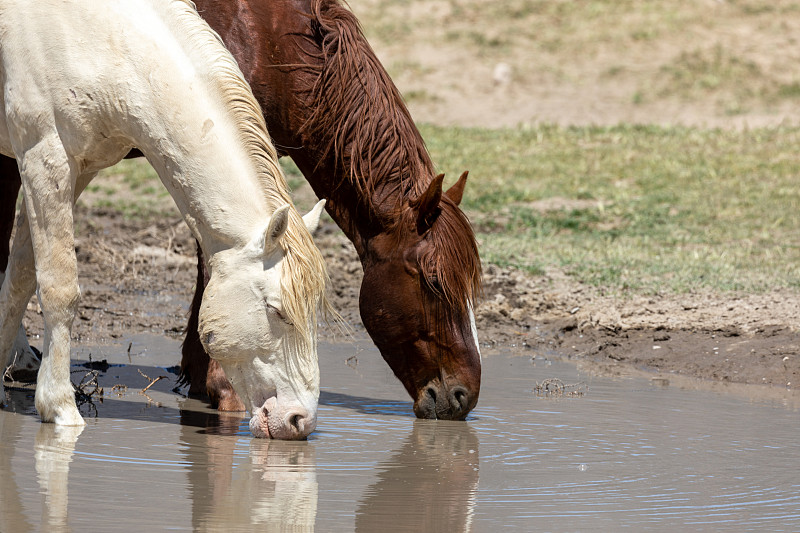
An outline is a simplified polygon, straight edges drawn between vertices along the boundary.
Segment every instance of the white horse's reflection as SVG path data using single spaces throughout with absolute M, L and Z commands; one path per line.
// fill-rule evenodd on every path
M 69 531 L 68 520 L 68 477 L 70 465 L 78 438 L 85 426 L 65 426 L 50 424 L 40 424 L 35 440 L 35 466 L 43 500 L 42 505 L 42 529 L 49 531 Z
M 12 461 L 22 430 L 24 416 L 16 413 L 10 408 L 8 412 L 0 412 L 0 531 L 32 531 L 33 528 L 25 513 L 21 498 L 21 492 L 16 482 Z M 11 391 L 6 389 L 5 404 L 9 403 Z M 0 396 L 0 406 L 4 403 L 2 396 Z M 4 391 L 0 390 L 0 395 Z
M 265 531 L 313 532 L 315 527 L 318 491 L 315 467 L 314 446 L 306 442 L 293 442 L 243 437 L 249 444 L 248 449 L 243 446 L 244 441 L 236 436 L 243 418 L 234 414 L 218 413 L 202 415 L 207 421 L 198 421 L 198 413 L 182 411 L 181 441 L 189 469 L 189 483 L 192 496 L 192 526 L 194 531 L 249 530 L 256 527 Z M 197 426 L 206 427 L 205 435 L 199 434 Z
M 394 452 L 391 458 L 379 465 L 378 481 L 368 487 L 357 508 L 355 528 L 357 532 L 391 532 L 430 531 L 454 533 L 471 531 L 479 478 L 479 442 L 476 433 L 464 422 L 416 420 L 412 432 L 399 449 Z

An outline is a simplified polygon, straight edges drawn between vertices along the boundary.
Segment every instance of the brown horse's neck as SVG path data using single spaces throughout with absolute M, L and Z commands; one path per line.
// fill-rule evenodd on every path
M 355 17 L 336 0 L 279 0 L 251 2 L 251 15 L 260 20 L 250 20 L 232 11 L 235 3 L 218 0 L 195 0 L 198 10 L 221 36 L 238 61 L 264 111 L 270 133 L 279 152 L 291 156 L 318 196 L 327 200 L 326 209 L 352 242 L 363 261 L 368 241 L 374 236 L 386 231 L 396 222 L 406 202 L 421 194 L 433 176 L 433 166 L 424 144 L 399 93 L 362 35 Z M 262 43 L 262 48 L 253 51 L 253 43 Z
M 374 187 L 367 196 L 357 189 L 349 178 L 347 170 L 341 166 L 336 157 L 316 151 L 303 149 L 289 152 L 319 198 L 327 198 L 326 208 L 331 216 L 354 245 L 357 252 L 363 262 L 366 258 L 369 241 L 375 236 L 388 231 L 398 222 L 399 217 L 392 217 L 388 211 L 380 206 L 395 205 L 402 206 L 405 196 L 403 182 L 388 175 L 385 180 L 376 179 Z

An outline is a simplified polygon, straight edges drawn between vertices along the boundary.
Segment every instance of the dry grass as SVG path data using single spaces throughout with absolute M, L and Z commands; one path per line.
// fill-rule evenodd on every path
M 788 116 L 796 121 L 800 84 L 800 1 L 637 1 L 510 0 L 498 3 L 473 0 L 352 0 L 350 4 L 363 23 L 369 39 L 409 101 L 416 118 L 430 123 L 510 127 L 521 122 L 543 122 L 564 124 L 671 123 L 722 125 L 775 125 Z M 510 76 L 495 76 L 499 63 L 508 64 Z

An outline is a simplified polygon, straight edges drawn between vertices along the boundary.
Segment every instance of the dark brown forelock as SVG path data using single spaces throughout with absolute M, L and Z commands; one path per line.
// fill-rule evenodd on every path
M 311 113 L 303 129 L 314 139 L 325 140 L 324 152 L 333 152 L 336 160 L 362 198 L 371 199 L 377 188 L 380 197 L 394 196 L 394 204 L 377 206 L 371 205 L 369 210 L 408 228 L 406 217 L 417 211 L 406 209 L 410 199 L 416 199 L 425 191 L 433 178 L 434 169 L 423 140 L 400 94 L 364 37 L 357 18 L 337 0 L 311 0 L 311 22 L 321 41 L 323 67 L 319 70 L 314 86 L 308 90 Z M 418 261 L 425 279 L 437 277 L 442 290 L 441 298 L 456 312 L 464 316 L 480 294 L 481 268 L 476 240 L 470 224 L 463 212 L 448 197 L 442 196 L 441 213 L 425 237 L 432 245 Z
M 443 195 L 440 205 L 441 211 L 434 223 L 425 235 L 425 239 L 431 244 L 418 259 L 422 275 L 425 280 L 437 278 L 442 292 L 439 296 L 444 300 L 461 316 L 466 316 L 469 306 L 475 307 L 475 301 L 480 295 L 482 273 L 477 244 L 472 228 L 466 216 L 450 199 Z M 430 285 L 429 290 L 436 292 Z

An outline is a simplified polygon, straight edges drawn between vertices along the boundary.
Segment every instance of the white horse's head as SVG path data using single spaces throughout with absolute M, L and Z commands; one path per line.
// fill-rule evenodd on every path
M 275 211 L 264 228 L 259 230 L 247 246 L 219 252 L 209 259 L 210 280 L 205 290 L 199 316 L 199 336 L 208 354 L 220 363 L 232 385 L 251 413 L 250 429 L 255 436 L 283 439 L 303 439 L 315 429 L 319 389 L 319 373 L 316 346 L 316 329 L 317 311 L 323 298 L 327 278 L 321 256 L 316 248 L 302 250 L 302 243 L 311 242 L 309 233 L 317 227 L 324 201 L 320 201 L 302 220 L 288 204 Z M 300 241 L 294 234 L 307 232 Z

